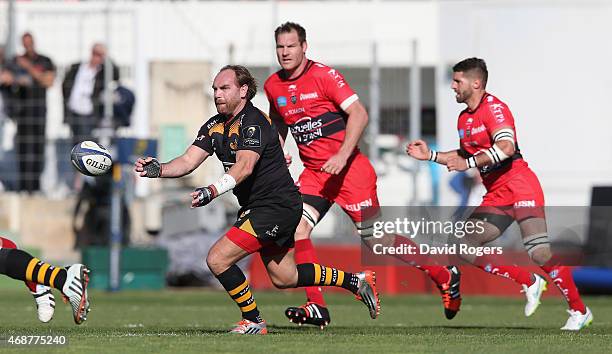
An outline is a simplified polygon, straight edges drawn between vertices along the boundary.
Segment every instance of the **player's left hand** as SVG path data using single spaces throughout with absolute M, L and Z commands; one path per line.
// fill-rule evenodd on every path
M 206 205 L 210 203 L 214 199 L 216 195 L 214 188 L 215 187 L 210 186 L 206 187 L 195 188 L 195 191 L 190 194 L 192 198 L 191 208 L 201 207 Z
M 322 167 L 321 171 L 334 175 L 339 174 L 343 170 L 346 165 L 348 157 L 344 157 L 342 154 L 338 153 L 329 158 Z
M 447 162 L 446 164 L 449 172 L 454 171 L 464 171 L 468 169 L 468 167 L 467 160 L 459 156 L 453 156 L 447 158 Z

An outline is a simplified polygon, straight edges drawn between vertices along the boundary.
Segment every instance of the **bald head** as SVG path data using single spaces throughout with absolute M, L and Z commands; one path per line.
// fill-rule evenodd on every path
M 107 50 L 105 45 L 101 43 L 96 43 L 92 46 L 90 64 L 94 67 L 103 64 L 105 59 Z

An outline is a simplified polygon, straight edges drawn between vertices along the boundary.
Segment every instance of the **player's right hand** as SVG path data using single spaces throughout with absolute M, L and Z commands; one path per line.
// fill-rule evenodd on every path
M 460 156 L 452 156 L 447 159 L 446 165 L 449 172 L 456 171 L 466 171 L 469 167 L 466 159 L 465 159 Z
M 409 143 L 406 147 L 406 153 L 410 156 L 418 160 L 429 160 L 430 154 L 429 147 L 425 141 L 419 139 Z
M 157 159 L 150 157 L 143 158 L 138 158 L 135 163 L 135 172 L 139 173 L 140 177 L 157 178 L 161 176 L 161 163 Z

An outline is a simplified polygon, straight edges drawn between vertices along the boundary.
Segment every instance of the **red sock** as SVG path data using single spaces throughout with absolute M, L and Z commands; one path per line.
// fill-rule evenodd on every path
M 552 278 L 554 283 L 564 296 L 569 306 L 569 308 L 575 311 L 580 311 L 583 315 L 586 311 L 586 308 L 581 298 L 573 279 L 571 268 L 567 266 L 542 266 L 541 268 Z
M 529 286 L 533 283 L 532 274 L 521 267 L 515 266 L 504 266 L 494 265 L 490 262 L 484 257 L 478 257 L 475 261 L 474 265 L 480 268 L 486 272 L 513 280 L 519 284 Z
M 295 262 L 296 264 L 311 263 L 319 263 L 315 252 L 314 247 L 310 239 L 303 239 L 295 242 L 294 254 Z M 322 306 L 326 306 L 326 304 L 322 292 L 321 288 L 316 286 L 313 286 L 304 288 L 307 296 L 307 301 L 315 303 Z
M 36 292 L 37 290 L 37 285 L 39 284 L 29 281 L 24 281 L 25 284 L 31 292 Z
M 416 266 L 417 268 L 426 272 L 430 277 L 437 285 L 441 285 L 450 281 L 450 273 L 446 267 L 442 266 Z
M 0 246 L 1 248 L 12 249 L 17 249 L 17 248 L 16 244 L 12 241 L 6 238 L 2 237 L 0 237 Z M 29 291 L 35 292 L 36 290 L 37 284 L 33 282 L 29 281 L 25 281 L 26 286 L 31 290 Z
M 450 280 L 450 274 L 446 267 L 437 265 L 425 265 L 427 256 L 406 254 L 395 254 L 393 256 L 405 262 L 410 264 L 427 273 L 434 282 L 438 285 L 444 284 Z M 405 245 L 409 245 L 418 247 L 413 241 L 407 238 L 395 235 L 394 247 Z
M 400 247 L 404 246 L 404 248 L 407 246 L 412 247 L 416 247 L 417 254 L 393 254 L 392 256 L 404 262 L 414 266 L 420 269 L 424 267 L 422 265 L 427 263 L 427 256 L 418 254 L 419 248 L 417 244 L 408 238 L 397 235 L 392 235 L 395 237 L 394 240 L 393 247 Z

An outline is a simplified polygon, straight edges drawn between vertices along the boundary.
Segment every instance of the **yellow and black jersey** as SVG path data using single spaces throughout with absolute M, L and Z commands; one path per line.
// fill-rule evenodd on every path
M 259 154 L 260 158 L 251 175 L 234 188 L 233 192 L 238 199 L 239 204 L 243 207 L 265 206 L 270 204 L 285 205 L 301 204 L 301 198 L 285 163 L 284 154 L 278 138 L 278 131 L 269 118 L 249 101 L 240 113 L 231 119 L 221 114 L 216 115 L 210 119 L 201 127 L 193 144 L 211 154 L 215 154 L 223 164 L 225 171 L 229 170 L 236 161 L 236 153 L 240 150 L 250 150 Z

